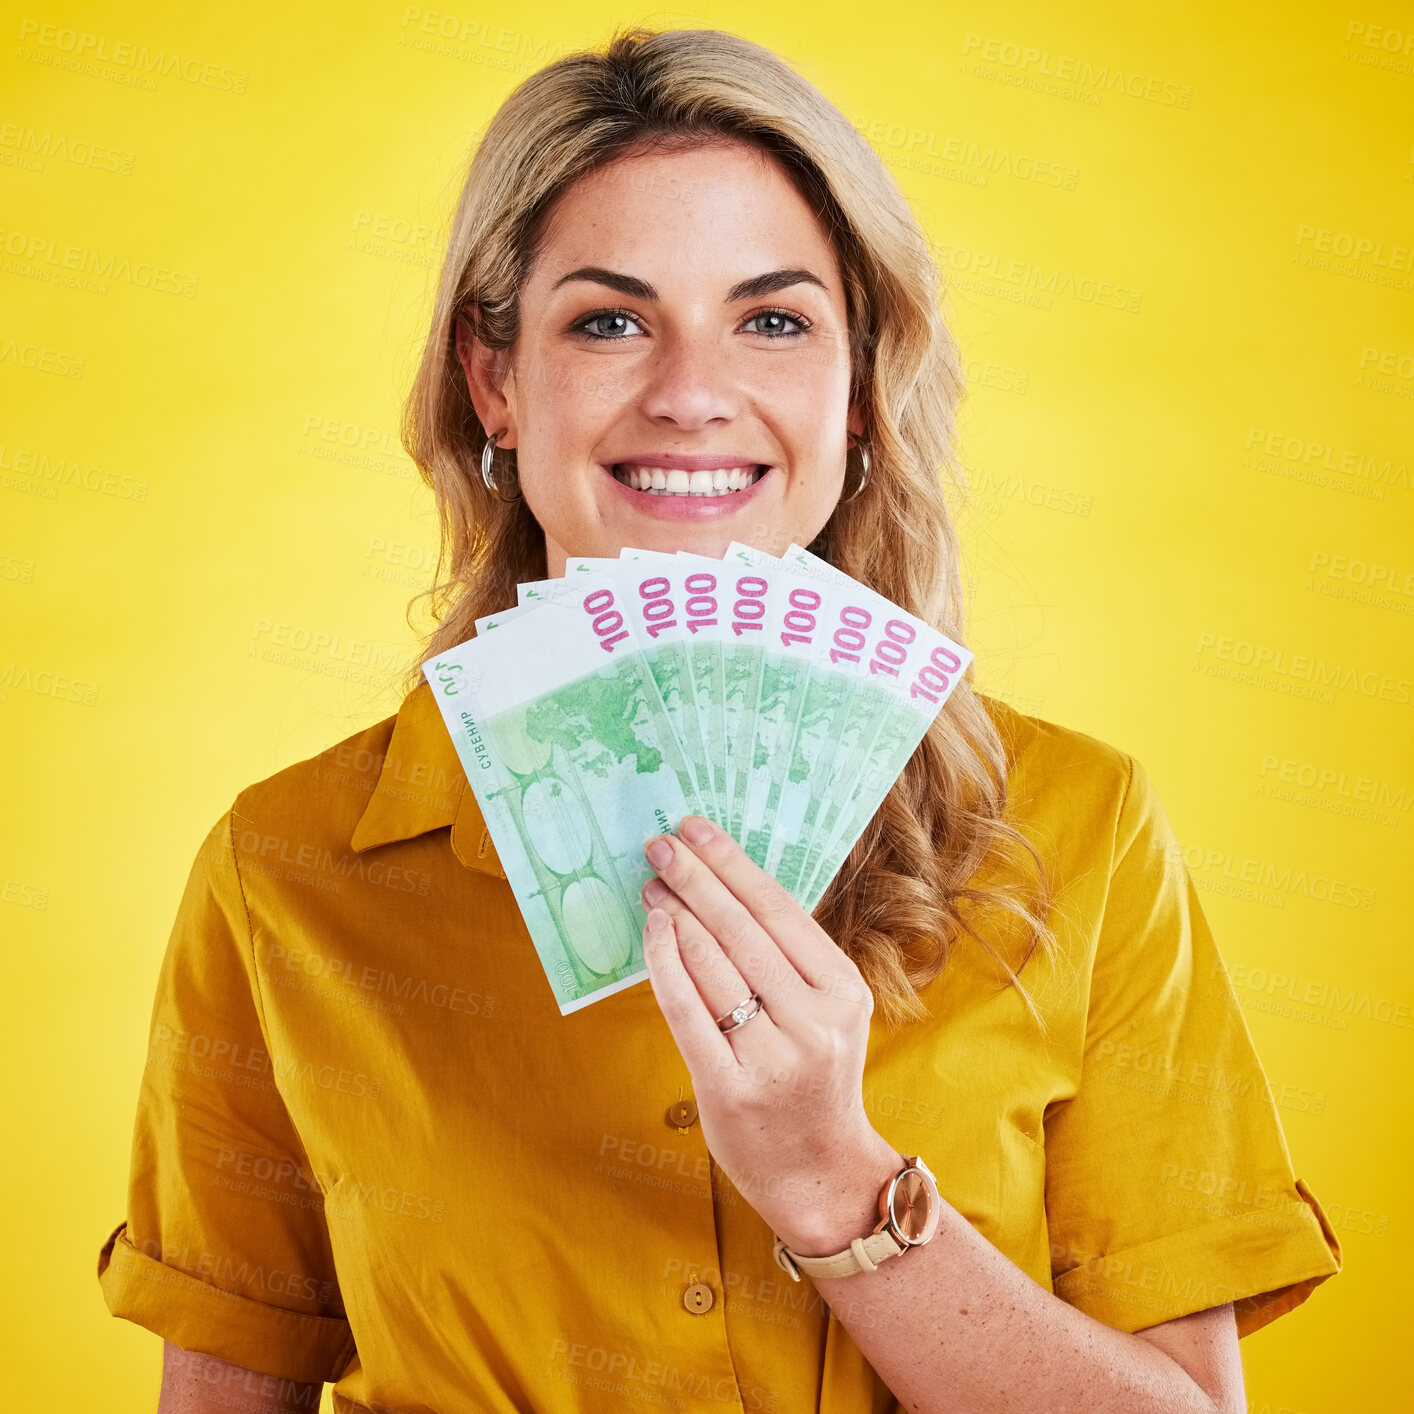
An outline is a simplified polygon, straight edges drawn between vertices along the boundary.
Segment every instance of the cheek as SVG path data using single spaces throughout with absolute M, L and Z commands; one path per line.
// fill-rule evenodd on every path
M 547 529 L 558 514 L 569 513 L 593 495 L 594 449 L 602 439 L 604 426 L 611 425 L 601 379 L 594 369 L 544 359 L 527 363 L 517 381 L 516 411 L 520 432 L 517 451 L 521 488 L 532 511 Z
M 520 396 L 517 409 L 521 417 L 544 427 L 547 437 L 563 442 L 597 436 L 637 394 L 630 377 L 616 359 L 588 356 L 576 348 L 541 348 L 527 351 L 518 381 Z
M 555 466 L 584 463 L 623 420 L 626 410 L 632 407 L 636 394 L 623 372 L 615 367 L 613 359 L 587 358 L 570 353 L 558 358 L 549 353 L 528 360 L 518 383 L 516 410 L 521 425 L 536 450 L 536 461 Z
M 521 480 L 521 488 L 527 508 L 540 528 L 553 542 L 572 554 L 590 554 L 605 553 L 599 545 L 596 531 L 602 517 L 596 512 L 595 494 L 590 481 L 593 472 L 580 466 L 574 475 L 566 474 L 566 457 L 557 455 L 547 446 L 538 446 L 532 472 Z
M 839 479 L 844 469 L 842 457 L 846 441 L 844 394 L 833 388 L 833 380 L 820 379 L 821 386 L 797 384 L 776 401 L 776 428 L 786 443 L 797 478 L 797 493 L 814 498 L 827 498 L 838 490 Z M 838 410 L 822 416 L 825 408 Z
M 771 372 L 765 381 L 758 384 L 764 404 L 772 409 L 782 428 L 801 452 L 816 454 L 835 448 L 843 439 L 849 391 L 849 368 L 830 353 L 803 352 L 798 359 L 783 360 L 779 372 Z

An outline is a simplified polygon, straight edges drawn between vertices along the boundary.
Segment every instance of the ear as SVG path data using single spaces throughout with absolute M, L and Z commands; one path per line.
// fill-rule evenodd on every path
M 857 403 L 852 402 L 846 424 L 847 430 L 856 437 L 863 437 L 865 425 L 865 416 L 862 407 Z
M 474 336 L 471 320 L 459 311 L 454 317 L 453 326 L 456 353 L 465 373 L 469 394 L 482 427 L 488 434 L 507 429 L 496 445 L 501 448 L 513 448 L 517 441 L 514 373 L 506 351 L 490 349 Z

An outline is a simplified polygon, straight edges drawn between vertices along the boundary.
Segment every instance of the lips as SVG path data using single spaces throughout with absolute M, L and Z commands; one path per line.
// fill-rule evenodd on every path
M 612 466 L 612 473 L 619 482 L 633 490 L 656 496 L 713 498 L 729 496 L 753 485 L 769 468 L 764 465 L 753 467 L 736 466 L 713 469 L 689 470 L 677 467 L 648 466 L 620 463 Z

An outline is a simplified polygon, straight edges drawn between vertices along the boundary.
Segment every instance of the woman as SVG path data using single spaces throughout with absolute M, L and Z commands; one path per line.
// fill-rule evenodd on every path
M 242 791 L 198 854 L 164 962 L 137 1125 L 128 1217 L 102 1248 L 99 1274 L 111 1309 L 166 1338 L 162 1409 L 313 1408 L 327 1379 L 338 1410 L 613 1409 L 632 1401 L 761 1410 L 1245 1409 L 1237 1338 L 1291 1309 L 1340 1266 L 1336 1237 L 1291 1165 L 1265 1078 L 1153 786 L 1133 758 L 1084 734 L 1020 714 L 960 684 L 811 918 L 713 823 L 692 816 L 644 849 L 658 876 L 643 892 L 649 981 L 561 1018 L 427 685 L 412 670 L 398 715 Z M 961 640 L 958 555 L 938 472 L 957 469 L 952 420 L 962 383 L 923 236 L 875 154 L 833 106 L 765 50 L 718 31 L 632 32 L 535 73 L 503 104 L 479 148 L 459 203 L 426 352 L 409 402 L 404 441 L 436 493 L 451 570 L 424 659 L 471 636 L 474 618 L 514 603 L 516 582 L 563 574 L 566 555 L 614 556 L 625 545 L 720 555 L 734 538 L 777 553 L 794 539 Z M 736 468 L 735 488 L 707 498 L 667 472 Z M 730 1016 L 753 993 L 761 1011 Z

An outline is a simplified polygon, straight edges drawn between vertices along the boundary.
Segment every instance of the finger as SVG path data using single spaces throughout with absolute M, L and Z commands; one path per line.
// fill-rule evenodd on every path
M 674 922 L 679 954 L 714 1022 L 751 997 L 756 991 L 721 948 L 717 940 L 684 903 L 659 880 L 653 879 L 646 884 L 643 891 L 645 906 L 658 908 L 668 913 Z
M 645 926 L 643 947 L 651 986 L 661 1011 L 692 1075 L 706 1075 L 716 1068 L 735 1066 L 736 1060 L 729 1039 L 715 1024 L 680 956 L 673 919 L 664 909 L 650 910 Z
M 702 816 L 688 816 L 679 824 L 679 837 L 660 836 L 674 850 L 671 862 L 655 870 L 717 938 L 764 997 L 768 988 L 785 1001 L 798 993 L 801 981 L 819 987 L 833 985 L 847 959 L 782 885 L 758 866 L 729 834 Z
M 645 854 L 663 842 L 674 852 L 668 865 L 653 864 L 660 877 L 656 882 L 672 889 L 744 981 L 745 990 L 726 1005 L 733 1006 L 741 997 L 755 992 L 779 1011 L 797 1005 L 805 984 L 789 960 L 737 899 L 700 859 L 672 836 L 664 836 L 647 844 Z

